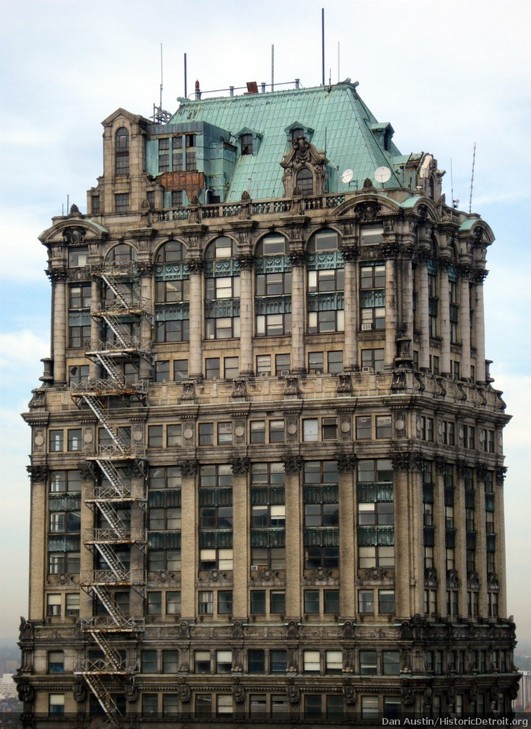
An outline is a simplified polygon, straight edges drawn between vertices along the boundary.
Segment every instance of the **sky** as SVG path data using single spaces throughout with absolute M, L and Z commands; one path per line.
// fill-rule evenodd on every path
M 74 202 L 86 212 L 86 193 L 102 173 L 102 121 L 119 107 L 149 117 L 160 96 L 162 44 L 163 68 L 163 107 L 173 112 L 184 93 L 184 53 L 187 57 L 189 94 L 198 78 L 204 91 L 271 81 L 273 46 L 275 84 L 301 79 L 303 88 L 321 84 L 321 8 L 325 10 L 325 81 L 358 80 L 358 93 L 379 120 L 393 123 L 394 141 L 402 153 L 430 151 L 445 171 L 444 187 L 448 199 L 460 199 L 459 208 L 469 210 L 474 144 L 476 148 L 471 208 L 492 226 L 497 240 L 488 250 L 489 275 L 485 283 L 487 355 L 494 362 L 490 370 L 514 417 L 505 431 L 507 556 L 508 612 L 515 616 L 520 641 L 531 641 L 531 500 L 528 495 L 531 443 L 531 344 L 529 318 L 531 307 L 531 187 L 528 180 L 531 167 L 531 86 L 529 82 L 531 5 L 527 0 L 382 0 L 370 3 L 360 0 L 198 0 L 193 3 L 177 0 L 131 0 L 0 0 L 0 505 L 0 577 L 3 595 L 0 610 L 0 638 L 18 637 L 19 615 L 27 616 L 29 481 L 26 473 L 31 432 L 20 417 L 42 372 L 41 358 L 49 355 L 50 283 L 43 272 L 47 258 L 37 236 Z

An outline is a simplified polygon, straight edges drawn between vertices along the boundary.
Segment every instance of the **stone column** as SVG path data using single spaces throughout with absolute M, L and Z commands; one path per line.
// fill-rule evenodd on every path
M 418 296 L 417 303 L 418 319 L 420 334 L 419 368 L 423 371 L 429 370 L 430 337 L 429 324 L 429 294 L 427 258 L 423 257 L 419 261 L 417 270 L 418 274 Z
M 459 282 L 460 293 L 459 326 L 461 346 L 461 361 L 460 374 L 462 378 L 467 380 L 470 378 L 471 346 L 470 307 L 470 294 L 469 271 L 466 266 L 461 268 Z
M 356 479 L 353 472 L 356 467 L 356 457 L 352 454 L 338 454 L 337 458 L 339 477 L 339 536 L 340 552 L 339 556 L 340 576 L 340 615 L 346 617 L 353 617 L 356 612 L 355 593 L 356 573 L 355 534 L 356 513 L 355 498 Z
M 290 258 L 292 266 L 292 320 L 291 371 L 295 374 L 302 374 L 306 372 L 304 345 L 305 319 L 305 287 L 304 285 L 305 269 L 304 263 L 305 259 L 305 254 L 303 250 L 297 249 L 290 252 Z
M 102 330 L 101 318 L 93 316 L 101 311 L 101 283 L 99 278 L 94 277 L 91 283 L 91 314 L 93 315 L 91 319 L 91 340 L 90 349 L 93 351 L 101 348 Z M 101 369 L 101 365 L 91 360 L 89 366 L 89 379 L 96 379 L 100 378 L 102 374 Z
M 141 348 L 149 350 L 152 339 L 151 324 L 146 314 L 150 313 L 151 303 L 154 299 L 153 294 L 153 285 L 152 281 L 153 265 L 149 264 L 139 264 L 138 267 L 141 274 L 140 286 L 141 292 L 141 309 L 146 313 L 141 315 L 139 331 Z M 145 358 L 141 356 L 139 366 L 139 374 L 141 379 L 148 379 L 151 373 L 151 367 L 149 361 Z
M 238 259 L 240 266 L 240 353 L 239 372 L 241 376 L 251 376 L 254 371 L 252 341 L 254 326 L 253 285 L 252 287 L 253 271 L 253 265 L 254 259 L 252 255 L 239 255 Z
M 410 505 L 411 524 L 410 529 L 410 574 L 411 580 L 414 585 L 411 591 L 411 614 L 424 614 L 424 582 L 425 578 L 424 557 L 424 540 L 423 536 L 424 516 L 423 491 L 423 481 L 422 472 L 411 463 L 408 475 L 408 497 Z
M 190 337 L 189 358 L 189 377 L 195 379 L 201 379 L 203 375 L 202 354 L 203 320 L 203 306 L 202 281 L 203 261 L 198 258 L 192 258 L 187 261 L 190 274 L 190 285 L 189 322 Z
M 456 480 L 454 492 L 454 524 L 456 531 L 455 562 L 455 567 L 460 580 L 460 587 L 458 600 L 460 617 L 465 615 L 466 599 L 464 592 L 463 586 L 466 580 L 467 570 L 466 556 L 467 544 L 466 513 L 465 495 L 464 474 L 464 462 L 458 462 L 456 470 Z
M 396 270 L 396 260 L 389 256 L 385 262 L 385 336 L 384 365 L 385 369 L 393 369 L 396 355 L 397 311 Z
M 47 572 L 47 552 L 46 537 L 48 513 L 46 506 L 46 487 L 49 471 L 48 466 L 29 466 L 28 470 L 31 481 L 31 498 L 30 549 L 30 574 L 31 578 L 29 588 L 29 619 L 40 621 L 46 618 L 46 607 L 44 593 L 44 589 Z
M 440 335 L 442 340 L 441 347 L 441 359 L 440 363 L 441 369 L 441 374 L 447 376 L 451 373 L 450 358 L 450 332 L 449 309 L 449 286 L 448 273 L 447 269 L 449 261 L 445 260 L 439 260 L 439 280 L 440 288 L 439 311 Z
M 506 467 L 500 467 L 496 469 L 495 480 L 495 506 L 494 519 L 496 539 L 496 553 L 495 557 L 496 575 L 499 584 L 498 603 L 498 615 L 501 617 L 507 617 L 507 603 L 505 569 L 505 529 L 504 506 L 504 481 L 506 473 Z
M 397 620 L 408 619 L 412 613 L 412 604 L 410 598 L 412 571 L 411 561 L 415 536 L 411 524 L 412 511 L 409 490 L 409 469 L 410 461 L 409 454 L 396 453 L 392 458 L 394 477 L 393 481 L 394 501 L 395 505 L 394 520 L 395 578 L 395 612 Z
M 197 460 L 186 460 L 181 462 L 182 485 L 181 489 L 182 505 L 181 550 L 183 565 L 181 572 L 181 613 L 184 619 L 193 619 L 197 612 L 196 583 L 198 571 L 198 541 L 196 507 L 198 485 L 197 483 L 199 466 Z
M 65 268 L 54 268 L 48 273 L 52 282 L 52 308 L 53 306 L 51 344 L 52 350 L 54 381 L 55 384 L 62 384 L 66 383 L 66 352 L 68 327 L 67 316 L 67 288 L 66 284 L 67 276 L 67 272 Z
M 98 510 L 94 504 L 88 505 L 87 499 L 93 498 L 96 482 L 96 472 L 97 468 L 91 460 L 80 464 L 81 480 L 81 512 L 80 526 L 81 536 L 80 559 L 80 580 L 85 580 L 87 576 L 91 574 L 94 568 L 94 556 L 91 549 L 83 545 L 86 540 L 86 532 L 90 532 L 94 529 Z M 80 619 L 86 619 L 92 617 L 93 613 L 93 602 L 90 596 L 86 594 L 81 588 L 79 592 L 80 596 L 79 615 Z M 94 433 L 94 427 L 92 430 L 87 432 Z
M 438 606 L 441 611 L 446 602 L 447 573 L 446 566 L 446 546 L 445 523 L 444 486 L 444 469 L 446 466 L 445 462 L 437 461 L 435 465 L 434 499 L 433 510 L 433 523 L 435 527 L 434 564 L 438 582 Z
M 483 283 L 488 273 L 486 270 L 480 270 L 476 272 L 474 289 L 475 293 L 475 319 L 474 324 L 476 357 L 476 374 L 475 378 L 478 383 L 486 383 L 485 346 L 485 333 L 484 310 L 484 292 Z
M 476 523 L 476 570 L 479 577 L 479 616 L 487 616 L 487 598 L 486 589 L 487 573 L 486 550 L 486 530 L 485 489 L 485 477 L 487 469 L 483 466 L 478 466 L 476 470 L 477 497 L 476 504 L 477 508 Z
M 344 261 L 344 313 L 345 321 L 344 344 L 344 353 L 343 368 L 345 372 L 357 371 L 359 369 L 358 350 L 358 320 L 359 294 L 358 290 L 357 269 L 356 263 L 359 256 L 359 249 L 354 245 L 345 244 L 342 250 L 342 254 Z
M 233 606 L 233 617 L 237 620 L 246 619 L 248 614 L 247 590 L 249 573 L 249 546 L 248 542 L 250 533 L 248 496 L 249 490 L 247 481 L 250 468 L 250 459 L 237 457 L 232 459 L 233 485 Z
M 286 616 L 292 618 L 300 617 L 302 613 L 301 594 L 301 584 L 303 568 L 303 526 L 301 510 L 301 472 L 303 465 L 302 458 L 298 456 L 285 458 L 284 462 L 286 475 L 285 484 L 286 518 L 285 526 L 286 542 Z

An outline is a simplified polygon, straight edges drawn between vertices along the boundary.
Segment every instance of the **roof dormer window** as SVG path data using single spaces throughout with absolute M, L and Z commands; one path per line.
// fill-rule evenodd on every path
M 253 135 L 248 133 L 249 134 L 243 134 L 240 139 L 241 155 L 253 155 Z
M 125 127 L 121 127 L 116 131 L 115 140 L 115 175 L 129 175 L 129 132 Z

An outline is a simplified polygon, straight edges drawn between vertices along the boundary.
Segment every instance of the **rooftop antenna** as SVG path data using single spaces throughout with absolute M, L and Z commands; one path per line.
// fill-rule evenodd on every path
M 274 44 L 272 44 L 271 49 L 271 90 L 273 93 L 274 89 Z
M 184 53 L 184 98 L 187 98 L 187 55 L 188 54 Z
M 453 177 L 453 171 L 452 158 L 450 158 L 450 174 L 451 188 L 451 192 L 452 208 L 457 209 L 459 203 L 459 199 L 454 198 Z
M 325 12 L 323 7 L 321 12 L 321 16 L 322 48 L 322 85 L 325 86 Z
M 337 80 L 339 84 L 340 82 L 340 41 L 338 41 L 338 78 Z
M 171 114 L 163 109 L 162 103 L 163 99 L 163 46 L 161 42 L 160 47 L 160 76 L 159 99 L 159 106 L 153 105 L 153 121 L 158 124 L 167 123 L 171 118 Z
M 472 166 L 471 177 L 470 189 L 469 208 L 469 213 L 471 213 L 472 207 L 473 189 L 474 177 L 475 167 L 476 147 L 476 143 L 474 143 L 473 154 Z

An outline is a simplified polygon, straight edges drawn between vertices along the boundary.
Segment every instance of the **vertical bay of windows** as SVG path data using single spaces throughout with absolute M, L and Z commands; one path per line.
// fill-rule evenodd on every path
M 385 459 L 370 459 L 358 461 L 357 486 L 358 516 L 358 543 L 359 565 L 360 569 L 379 567 L 394 567 L 394 501 L 391 460 Z
M 156 328 L 156 338 L 158 342 L 189 341 L 189 274 L 185 262 L 186 250 L 183 244 L 178 241 L 169 241 L 162 245 L 157 254 L 155 261 L 155 278 L 156 300 L 155 310 Z
M 437 336 L 438 299 L 437 272 L 438 274 L 437 263 L 432 258 L 427 262 L 428 280 L 428 292 L 429 322 L 429 334 L 432 338 Z
M 276 234 L 268 234 L 258 244 L 256 249 L 255 272 L 255 300 L 256 332 L 257 336 L 277 336 L 291 333 L 291 263 L 287 253 L 287 241 L 283 236 Z
M 232 487 L 232 473 L 231 466 L 227 464 L 201 466 L 200 473 L 199 504 L 199 526 L 200 570 L 233 570 L 232 532 L 233 526 Z
M 449 288 L 449 310 L 450 332 L 450 340 L 452 344 L 458 344 L 458 322 L 459 318 L 458 293 L 457 274 L 455 269 L 453 266 L 449 266 L 448 270 Z
M 323 229 L 314 235 L 308 245 L 307 268 L 307 291 L 308 333 L 322 333 L 344 331 L 344 261 L 339 249 L 339 235 L 331 229 Z
M 48 499 L 48 574 L 74 574 L 79 572 L 80 546 L 81 475 L 79 471 L 75 470 L 53 471 L 50 476 Z
M 235 242 L 226 236 L 221 236 L 212 242 L 208 247 L 205 254 L 205 338 L 210 339 L 218 339 L 238 337 L 240 333 L 240 278 L 239 263 L 236 259 L 237 249 Z
M 122 127 L 116 131 L 115 138 L 115 173 L 117 176 L 129 174 L 129 133 L 127 129 Z
M 251 510 L 251 564 L 260 565 L 273 569 L 285 569 L 286 564 L 285 545 L 285 474 L 283 463 L 252 463 L 250 492 Z
M 91 283 L 81 283 L 69 285 L 69 347 L 82 347 L 90 344 L 91 317 L 90 310 L 91 294 Z
M 174 571 L 181 569 L 181 477 L 180 468 L 175 466 L 149 468 L 148 515 L 148 568 L 151 572 Z
M 303 478 L 304 530 L 304 568 L 308 570 L 317 569 L 337 569 L 339 565 L 339 515 L 338 476 L 337 463 L 333 461 L 308 461 L 304 463 Z
M 367 264 L 360 266 L 360 305 L 361 319 L 360 326 L 362 331 L 371 330 L 380 330 L 384 329 L 385 323 L 385 264 L 376 262 L 371 264 Z

